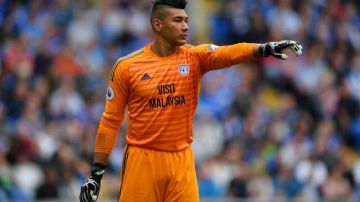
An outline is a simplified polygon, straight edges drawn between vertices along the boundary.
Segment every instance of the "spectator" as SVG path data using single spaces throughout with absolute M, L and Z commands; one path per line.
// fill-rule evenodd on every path
M 246 198 L 249 196 L 248 183 L 248 175 L 249 177 L 248 168 L 244 165 L 240 165 L 237 170 L 235 178 L 231 179 L 229 186 L 229 196 L 240 198 Z
M 344 169 L 342 165 L 339 165 L 330 170 L 329 177 L 324 183 L 321 187 L 321 192 L 323 195 L 324 199 L 329 200 L 344 200 L 352 198 L 351 186 L 350 186 L 349 182 L 344 179 L 343 175 Z

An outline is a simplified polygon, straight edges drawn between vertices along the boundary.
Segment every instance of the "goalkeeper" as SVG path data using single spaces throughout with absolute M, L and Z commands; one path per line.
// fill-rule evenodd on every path
M 195 202 L 199 200 L 194 158 L 190 145 L 193 139 L 192 131 L 194 115 L 197 105 L 201 79 L 207 72 L 236 64 L 255 61 L 264 57 L 272 56 L 283 60 L 287 59 L 287 55 L 282 52 L 286 49 L 290 49 L 297 55 L 302 55 L 302 47 L 296 41 L 286 40 L 261 44 L 247 43 L 241 43 L 225 46 L 218 46 L 211 44 L 205 44 L 197 46 L 185 45 L 189 30 L 187 22 L 188 17 L 185 11 L 186 0 L 156 0 L 153 5 L 150 22 L 154 33 L 153 41 L 141 49 L 129 55 L 119 59 L 114 65 L 107 88 L 105 109 L 101 119 L 96 137 L 94 159 L 89 179 L 81 187 L 80 202 L 92 202 L 97 200 L 100 190 L 102 177 L 106 171 L 107 163 L 115 142 L 117 131 L 124 118 L 124 112 L 127 105 L 129 123 L 126 138 L 120 182 L 118 202 L 159 202 L 186 201 Z

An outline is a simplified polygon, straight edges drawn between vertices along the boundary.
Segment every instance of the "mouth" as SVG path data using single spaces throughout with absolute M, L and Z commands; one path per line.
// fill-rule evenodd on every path
M 180 35 L 180 37 L 183 39 L 185 39 L 189 36 L 186 34 L 182 34 L 184 35 Z

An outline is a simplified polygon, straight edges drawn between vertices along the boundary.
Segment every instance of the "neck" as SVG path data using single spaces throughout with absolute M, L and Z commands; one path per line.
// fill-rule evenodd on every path
M 160 57 L 166 57 L 176 52 L 178 47 L 177 45 L 171 44 L 168 42 L 159 38 L 155 37 L 153 42 L 151 46 L 152 51 L 157 55 Z

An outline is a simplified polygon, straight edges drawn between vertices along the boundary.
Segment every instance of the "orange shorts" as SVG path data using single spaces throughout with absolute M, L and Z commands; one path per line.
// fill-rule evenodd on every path
M 190 147 L 182 151 L 174 152 L 168 152 L 155 150 L 151 150 L 132 146 L 127 146 L 125 150 L 121 175 L 120 191 L 119 202 L 198 202 L 199 198 L 193 153 Z

